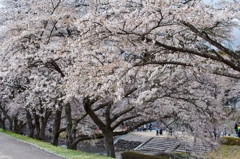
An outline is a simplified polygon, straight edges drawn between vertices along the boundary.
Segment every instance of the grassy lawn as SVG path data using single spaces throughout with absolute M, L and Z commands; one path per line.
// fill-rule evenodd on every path
M 240 159 L 240 146 L 230 145 L 232 146 L 228 145 L 220 145 L 222 146 L 218 149 L 209 153 L 210 154 L 204 156 L 207 157 L 209 159 Z
M 50 152 L 66 158 L 71 159 L 110 159 L 110 157 L 108 157 L 100 155 L 88 153 L 83 152 L 79 151 L 71 150 L 60 147 L 57 147 L 45 142 L 40 141 L 24 136 L 16 134 L 12 132 L 6 131 L 2 131 L 4 130 L 0 129 L 0 132 L 10 136 L 17 139 L 33 145 L 35 145 L 40 148 L 41 148 Z

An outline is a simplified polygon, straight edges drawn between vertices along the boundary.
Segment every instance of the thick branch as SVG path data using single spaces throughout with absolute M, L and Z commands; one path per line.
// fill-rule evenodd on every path
M 110 127 L 112 122 L 111 120 L 110 113 L 111 108 L 112 104 L 111 102 L 106 108 L 105 113 L 106 126 L 110 129 L 112 128 Z
M 202 31 L 200 31 L 195 27 L 191 24 L 187 22 L 183 21 L 181 21 L 183 25 L 184 24 L 186 26 L 192 31 L 205 40 L 211 44 L 224 52 L 233 58 L 238 59 L 240 58 L 240 56 L 237 54 L 236 54 L 231 50 L 225 47 L 216 41 L 210 38 L 206 32 Z
M 219 71 L 215 70 L 217 71 L 213 71 L 213 74 L 220 75 L 220 76 L 224 76 L 237 79 L 240 79 L 240 75 L 238 74 L 231 74 L 227 72 L 223 72 Z
M 103 132 L 106 130 L 102 129 L 106 126 L 105 125 L 98 116 L 98 115 L 95 114 L 94 109 L 93 111 L 90 104 L 90 100 L 89 97 L 85 97 L 83 100 L 83 102 L 84 108 L 87 113 L 91 118 L 98 126 Z
M 77 123 L 81 121 L 83 119 L 89 114 L 85 113 L 84 114 L 75 119 L 74 118 L 75 123 Z M 97 111 L 101 109 L 106 107 L 108 105 L 105 103 L 103 104 L 102 104 L 97 107 L 93 109 L 93 111 Z
M 235 70 L 240 72 L 240 67 L 239 67 L 232 62 L 228 60 L 224 59 L 220 59 L 216 56 L 215 56 L 208 54 L 204 53 L 204 52 L 202 53 L 195 50 L 188 49 L 184 48 L 180 48 L 172 46 L 167 45 L 159 42 L 160 41 L 156 41 L 155 45 L 159 46 L 160 47 L 166 48 L 166 49 L 179 52 L 192 54 L 197 55 L 201 57 L 207 58 L 211 59 L 215 61 L 219 61 L 227 65 Z M 149 38 L 145 38 L 141 40 L 147 40 L 147 42 L 151 42 L 153 40 Z
M 115 129 L 124 122 L 135 118 L 141 116 L 139 115 L 136 115 L 132 116 L 126 117 L 122 119 L 113 125 L 112 127 L 113 131 Z
M 74 118 L 74 123 L 78 123 L 87 116 L 87 113 L 84 113 L 84 114 L 75 119 Z
M 59 129 L 58 133 L 60 134 L 62 132 L 66 131 L 66 128 L 62 128 L 60 129 Z
M 121 112 L 120 112 L 113 116 L 113 119 L 112 117 L 111 122 L 113 122 L 123 115 L 133 110 L 134 108 L 135 107 L 130 107 L 132 108 L 129 108 Z

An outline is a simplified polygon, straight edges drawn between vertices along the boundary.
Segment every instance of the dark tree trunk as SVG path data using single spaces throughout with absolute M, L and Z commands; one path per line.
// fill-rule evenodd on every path
M 32 118 L 30 113 L 27 109 L 26 111 L 27 121 L 29 131 L 28 136 L 32 138 L 34 138 L 34 131 L 35 127 L 32 122 Z
M 45 137 L 45 133 L 46 125 L 48 123 L 42 123 L 41 126 L 39 134 L 39 140 L 43 140 L 43 142 Z
M 20 134 L 20 130 L 18 122 L 18 120 L 15 116 L 13 119 L 13 124 L 14 122 L 13 127 L 13 131 L 16 133 Z
M 44 140 L 45 136 L 45 132 L 47 123 L 49 118 L 52 113 L 52 111 L 48 110 L 46 110 L 44 118 L 42 115 L 41 119 L 40 132 L 40 139 L 43 140 Z
M 53 128 L 52 137 L 51 143 L 56 146 L 58 146 L 59 131 L 60 129 L 61 121 L 62 109 L 62 105 L 61 108 L 60 106 L 58 110 L 57 108 L 55 115 Z
M 12 127 L 13 123 L 12 119 L 8 114 L 8 110 L 5 110 L 5 108 L 1 106 L 0 105 L 0 109 L 3 114 L 2 120 L 3 120 L 5 124 L 5 120 L 6 118 L 9 122 L 9 128 L 7 128 L 11 131 L 12 131 Z M 5 127 L 5 126 L 4 125 L 4 127 Z
M 11 118 L 7 118 L 9 122 L 9 130 L 12 131 L 13 129 L 13 120 Z
M 19 134 L 23 134 L 22 130 L 23 128 L 23 127 L 27 124 L 22 121 L 20 121 L 16 118 L 15 117 L 13 121 L 14 123 L 13 127 L 14 126 L 13 128 L 14 132 Z
M 68 102 L 65 106 L 66 123 L 66 145 L 68 149 L 72 149 L 71 144 L 72 146 L 73 140 L 72 125 L 72 120 L 71 111 L 71 107 L 69 103 Z
M 70 148 L 68 149 L 77 150 L 77 144 L 79 144 L 74 142 L 69 146 Z
M 20 121 L 19 125 L 19 129 L 20 131 L 19 132 L 23 134 L 24 136 L 26 132 L 24 131 L 23 130 L 23 129 L 26 125 L 28 123 L 21 121 Z
M 6 130 L 5 123 L 5 118 L 3 118 L 1 122 L 1 128 L 5 131 Z
M 35 138 L 39 140 L 41 140 L 40 135 L 40 124 L 39 117 L 34 111 L 34 118 L 35 124 L 36 134 L 34 134 Z
M 115 153 L 113 137 L 114 137 L 114 129 L 118 127 L 119 125 L 125 121 L 133 119 L 139 116 L 138 114 L 132 115 L 130 115 L 130 112 L 135 108 L 133 107 L 129 107 L 129 108 L 119 112 L 112 117 L 111 116 L 111 110 L 113 103 L 113 101 L 112 100 L 108 100 L 105 102 L 100 104 L 97 108 L 93 109 L 90 107 L 99 99 L 97 98 L 92 100 L 88 97 L 85 97 L 83 100 L 84 109 L 94 122 L 101 130 L 103 134 L 104 138 L 105 148 L 106 148 L 107 156 L 109 156 L 115 158 Z M 105 109 L 104 112 L 105 122 L 100 118 L 99 117 L 95 112 L 101 109 Z M 130 90 L 125 96 L 127 96 L 136 90 L 137 89 L 132 89 L 134 90 Z M 127 114 L 128 112 L 129 116 L 127 116 L 118 121 L 117 120 L 122 116 Z M 117 121 L 112 127 L 111 125 L 116 121 Z
M 104 141 L 107 154 L 107 156 L 113 157 L 114 158 L 116 157 L 115 154 L 113 139 L 113 130 L 110 125 L 111 125 L 110 110 L 112 105 L 112 101 L 108 101 L 101 105 L 106 105 L 104 106 L 105 110 L 105 118 L 106 124 L 101 120 L 91 107 L 94 102 L 89 99 L 89 97 L 85 97 L 87 98 L 83 99 L 84 108 L 85 110 L 98 127 L 102 130 L 104 137 Z
M 107 131 L 105 132 L 104 133 L 104 142 L 106 150 L 107 156 L 113 157 L 113 158 L 117 157 L 115 155 L 114 143 L 113 138 L 113 133 L 111 131 Z

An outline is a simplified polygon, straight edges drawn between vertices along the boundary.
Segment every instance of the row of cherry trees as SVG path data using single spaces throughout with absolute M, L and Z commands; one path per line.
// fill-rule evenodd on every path
M 16 1 L 4 0 L 0 21 L 3 27 L 1 37 L 0 98 L 1 96 L 0 110 L 2 119 L 6 119 L 10 124 L 10 129 L 19 133 L 26 124 L 31 138 L 35 132 L 38 139 L 43 140 L 45 135 L 47 124 L 51 123 L 53 127 L 53 133 L 52 144 L 57 145 L 60 132 L 66 132 L 66 144 L 68 148 L 75 149 L 80 141 L 95 138 L 104 138 L 107 154 L 109 156 L 115 157 L 113 139 L 115 135 L 127 133 L 127 131 L 115 132 L 116 128 L 124 122 L 131 123 L 131 130 L 152 121 L 158 121 L 167 125 L 167 118 L 186 128 L 189 133 L 202 140 L 209 141 L 207 137 L 211 137 L 214 126 L 219 121 L 225 118 L 225 113 L 222 108 L 224 95 L 224 91 L 234 84 L 240 76 L 240 54 L 229 47 L 226 42 L 233 40 L 232 29 L 240 26 L 235 22 L 239 17 L 240 2 L 220 2 L 214 6 L 207 5 L 200 0 L 180 1 L 176 0 L 164 1 L 147 1 L 143 0 L 129 1 L 92 0 L 80 1 L 49 0 L 39 1 Z M 101 131 L 96 131 L 97 126 Z M 232 77 L 231 79 L 222 76 Z

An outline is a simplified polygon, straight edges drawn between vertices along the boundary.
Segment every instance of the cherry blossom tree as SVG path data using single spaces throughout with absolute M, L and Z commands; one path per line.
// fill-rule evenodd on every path
M 200 70 L 223 75 L 239 78 L 239 53 L 233 49 L 228 43 L 234 40 L 232 33 L 233 28 L 239 28 L 239 23 L 236 21 L 239 20 L 239 2 L 220 1 L 215 6 L 210 6 L 199 0 L 186 1 L 186 3 L 177 0 L 163 1 L 140 1 L 136 0 L 131 2 L 123 3 L 117 3 L 110 1 L 107 9 L 100 13 L 92 13 L 92 19 L 87 19 L 85 24 L 79 22 L 79 28 L 83 30 L 92 30 L 93 34 L 85 33 L 83 39 L 85 39 L 89 50 L 98 50 L 103 45 L 108 43 L 109 47 L 132 53 L 138 57 L 144 54 L 145 58 L 145 63 L 163 63 L 167 61 L 172 63 L 175 62 L 184 62 L 188 64 L 192 62 L 192 58 L 199 59 L 200 63 L 194 63 L 195 67 Z M 217 61 L 219 65 L 212 67 L 211 64 L 213 61 Z M 84 26 L 89 26 L 89 28 L 83 27 Z M 203 61 L 201 57 L 205 59 Z
M 67 83 L 64 87 L 68 95 L 65 100 L 70 102 L 72 98 L 83 99 L 83 105 L 86 112 L 107 137 L 105 139 L 108 155 L 114 157 L 114 151 L 111 137 L 114 133 L 115 124 L 119 124 L 129 118 L 133 123 L 141 120 L 150 121 L 158 120 L 162 122 L 165 118 L 176 120 L 176 122 L 185 127 L 187 131 L 199 139 L 207 139 L 205 134 L 202 132 L 207 127 L 209 131 L 207 136 L 211 137 L 214 125 L 221 119 L 225 117 L 221 107 L 217 106 L 221 103 L 221 99 L 224 89 L 223 82 L 218 80 L 215 75 L 208 74 L 209 78 L 203 73 L 195 72 L 195 68 L 190 65 L 178 62 L 178 67 L 176 63 L 164 64 L 149 64 L 136 66 L 132 68 L 128 61 L 121 60 L 120 62 L 114 61 L 119 57 L 125 58 L 115 53 L 116 58 L 110 59 L 104 57 L 104 53 L 96 53 L 88 57 L 68 70 Z M 91 62 L 88 65 L 83 63 L 92 58 Z M 94 110 L 102 107 L 99 112 Z M 128 116 L 128 112 L 134 116 Z M 135 118 L 134 112 L 137 113 Z M 119 116 L 119 120 L 113 121 L 118 118 Z M 213 83 L 219 81 L 217 84 Z M 202 121 L 201 125 L 198 124 Z
M 5 120 L 6 119 L 7 119 L 9 124 L 9 130 L 11 130 L 17 133 L 20 133 L 22 128 L 26 125 L 26 121 L 24 117 L 25 113 L 24 114 L 24 109 L 20 107 L 19 106 L 21 102 L 21 92 L 25 90 L 24 86 L 22 87 L 20 83 L 21 79 L 16 79 L 11 81 L 10 83 L 6 84 L 6 82 L 4 78 L 2 78 L 0 84 L 1 88 L 1 92 L 0 99 L 1 97 L 0 109 Z
M 184 2 L 178 0 L 160 1 L 156 0 L 116 1 L 105 0 L 101 1 L 63 1 L 59 0 L 29 1 L 12 1 L 4 0 L 5 8 L 1 12 L 1 22 L 4 27 L 2 31 L 3 40 L 1 56 L 1 77 L 9 83 L 15 79 L 21 79 L 20 88 L 24 87 L 24 91 L 17 94 L 20 103 L 15 109 L 21 107 L 25 108 L 29 127 L 36 127 L 39 137 L 43 138 L 47 122 L 53 111 L 56 111 L 55 115 L 54 132 L 55 136 L 53 141 L 55 145 L 60 131 L 66 130 L 68 148 L 75 148 L 78 142 L 94 134 L 94 127 L 99 127 L 105 140 L 106 149 L 109 156 L 115 157 L 113 138 L 115 128 L 125 121 L 130 121 L 136 127 L 149 121 L 156 120 L 162 121 L 166 118 L 171 118 L 188 129 L 190 133 L 203 140 L 204 130 L 207 126 L 210 138 L 213 124 L 224 117 L 221 100 L 225 86 L 222 85 L 223 81 L 231 84 L 231 80 L 223 78 L 218 79 L 215 74 L 239 78 L 239 53 L 231 48 L 225 43 L 234 38 L 231 34 L 234 27 L 240 27 L 233 19 L 239 19 L 239 2 L 220 1 L 215 7 L 207 5 L 200 0 L 192 0 Z M 66 121 L 66 128 L 60 129 L 62 112 L 63 108 Z M 73 105 L 75 99 L 82 102 Z M 12 100 L 12 107 L 16 102 Z

